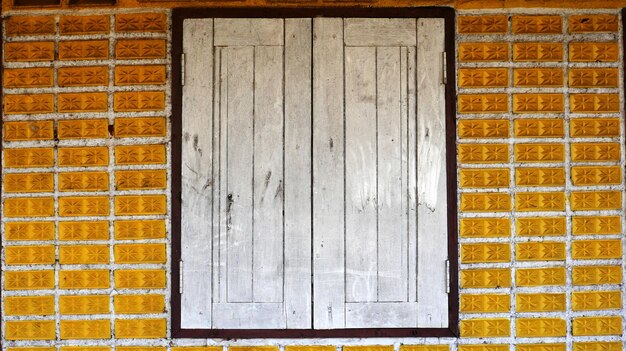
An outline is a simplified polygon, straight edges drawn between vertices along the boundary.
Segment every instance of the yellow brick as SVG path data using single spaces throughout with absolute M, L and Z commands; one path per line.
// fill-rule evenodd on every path
M 8 193 L 25 192 L 25 193 L 44 192 L 50 192 L 54 191 L 54 177 L 53 173 L 16 173 L 12 174 L 8 173 L 4 175 L 4 191 Z
M 571 155 L 572 161 L 578 162 L 591 161 L 619 161 L 621 156 L 620 143 L 571 143 Z
M 515 145 L 514 150 L 514 158 L 515 162 L 564 162 L 565 158 L 565 149 L 563 144 L 559 144 L 545 143 L 541 144 L 537 143 L 520 143 Z
M 458 144 L 458 153 L 459 163 L 477 164 L 482 163 L 486 164 L 489 163 L 509 163 L 509 145 L 505 144 Z
M 101 314 L 110 313 L 110 297 L 107 295 L 61 295 L 59 298 L 59 311 L 61 315 L 78 315 Z
M 560 113 L 564 112 L 564 98 L 562 94 L 513 94 L 513 112 L 522 114 L 525 113 Z
M 4 167 L 9 168 L 47 167 L 52 167 L 54 164 L 54 152 L 52 148 L 4 148 Z
M 151 40 L 123 39 L 121 40 L 117 40 L 115 47 L 115 55 L 117 59 L 138 59 L 161 58 L 165 58 L 166 50 L 166 45 L 165 40 L 155 39 Z
M 562 236 L 566 234 L 566 220 L 562 217 L 525 217 L 516 219 L 516 234 L 519 236 Z
M 519 337 L 561 337 L 566 335 L 566 324 L 565 320 L 558 318 L 518 318 L 516 321 L 516 335 Z
M 516 312 L 560 312 L 565 311 L 566 305 L 566 297 L 564 293 L 518 293 L 516 296 Z
M 58 158 L 59 166 L 75 167 L 88 166 L 107 166 L 109 163 L 109 155 L 107 147 L 59 147 L 58 152 Z
M 55 284 L 54 281 L 54 271 L 50 270 L 44 270 L 40 271 L 8 271 L 4 272 L 5 278 L 5 290 L 32 290 L 53 289 Z
M 54 17 L 50 16 L 12 16 L 5 19 L 6 36 L 26 36 L 49 35 L 55 33 L 55 24 Z
M 115 196 L 115 215 L 142 215 L 161 214 L 165 214 L 167 209 L 165 195 L 140 195 L 138 196 L 132 195 L 126 196 Z
M 558 68 L 515 68 L 513 77 L 514 86 L 519 87 L 561 87 L 564 83 L 564 74 L 562 69 Z
M 579 33 L 602 32 L 616 32 L 618 29 L 618 15 L 602 14 L 595 14 L 597 15 L 588 14 L 584 15 L 572 15 L 568 17 L 569 29 L 569 33 Z
M 4 58 L 6 62 L 25 62 L 48 61 L 53 61 L 55 50 L 53 41 L 31 41 L 27 42 L 6 42 L 4 48 Z
M 505 94 L 460 94 L 458 97 L 458 112 L 462 114 L 497 113 L 503 113 L 508 112 L 508 96 Z
M 564 242 L 524 242 L 516 244 L 516 259 L 519 261 L 544 261 L 565 260 L 566 256 L 566 248 Z
M 12 94 L 4 96 L 4 113 L 8 115 L 21 114 L 35 114 L 54 113 L 54 94 Z
M 52 140 L 54 135 L 53 128 L 53 121 L 47 120 L 42 121 L 17 121 L 13 122 L 7 121 L 3 122 L 4 128 L 4 141 L 18 141 L 41 140 Z
M 491 168 L 487 169 L 460 169 L 460 186 L 464 188 L 486 188 L 509 187 L 510 185 L 509 169 L 503 168 Z
M 118 92 L 114 93 L 114 112 L 130 112 L 153 111 L 163 110 L 165 107 L 165 93 L 161 91 L 148 91 L 144 92 Z
M 110 20 L 108 15 L 91 15 L 87 16 L 60 16 L 59 23 L 59 30 L 60 34 L 65 35 L 94 34 L 99 34 L 108 33 L 110 29 Z
M 515 207 L 517 211 L 565 211 L 565 194 L 560 192 L 518 192 L 515 196 Z
M 119 138 L 132 137 L 163 137 L 166 133 L 166 123 L 165 118 L 159 117 L 134 117 L 132 118 L 116 118 L 114 127 L 115 137 Z
M 552 343 L 540 343 L 536 344 L 516 344 L 516 351 L 566 351 L 566 344 L 562 343 L 558 344 Z
M 166 161 L 166 154 L 165 145 L 120 145 L 115 147 L 115 154 L 116 164 L 121 165 L 150 164 L 164 164 Z
M 119 314 L 140 314 L 161 313 L 165 312 L 165 295 L 149 294 L 151 295 L 115 295 L 114 300 L 114 304 L 115 312 Z
M 621 266 L 574 266 L 572 272 L 573 284 L 577 286 L 612 284 L 622 284 L 622 275 Z
M 622 305 L 621 299 L 622 299 L 620 291 L 576 291 L 572 293 L 572 309 L 575 311 L 598 310 L 621 309 Z
M 5 334 L 6 340 L 54 340 L 56 336 L 55 329 L 55 320 L 40 320 L 38 321 L 23 320 L 19 321 L 5 321 Z
M 461 237 L 470 237 L 474 238 L 489 237 L 506 237 L 510 236 L 510 227 L 511 229 L 510 219 L 506 218 L 484 218 L 460 218 L 460 233 Z
M 400 345 L 400 351 L 447 351 L 451 350 L 449 345 Z M 329 351 L 333 351 L 331 350 L 326 350 Z
M 509 122 L 506 120 L 490 119 L 488 120 L 462 120 L 458 122 L 458 132 L 459 138 L 509 138 Z
M 572 62 L 617 62 L 619 55 L 618 42 L 573 42 L 569 44 L 569 60 Z
M 59 247 L 59 263 L 64 264 L 109 264 L 109 245 L 63 245 Z
M 461 196 L 461 212 L 508 212 L 511 208 L 511 202 L 510 195 L 505 193 L 463 193 Z
M 47 296 L 6 296 L 4 299 L 4 307 L 5 315 L 10 316 L 37 315 L 54 315 L 55 311 L 55 305 L 54 296 L 45 295 Z
M 54 347 L 7 347 L 7 351 L 56 351 L 56 348 Z
M 509 60 L 509 44 L 505 42 L 493 43 L 482 43 L 460 43 L 458 47 L 459 53 L 459 61 L 464 62 L 494 62 L 498 61 L 503 62 Z
M 60 320 L 60 340 L 75 339 L 107 339 L 111 337 L 110 320 L 103 319 L 105 320 Z
M 563 25 L 561 16 L 535 16 L 517 15 L 512 17 L 512 32 L 515 34 L 561 34 Z
M 115 319 L 115 325 L 116 337 L 123 339 L 136 338 L 140 339 L 151 338 L 164 338 L 166 335 L 166 319 L 129 319 L 131 320 Z
M 534 286 L 555 286 L 553 285 L 561 286 L 565 285 L 565 268 L 561 267 L 555 267 L 553 268 L 520 268 L 516 270 L 516 285 L 519 286 L 529 287 Z
M 64 172 L 62 173 L 58 173 L 59 187 L 59 191 L 65 192 L 66 191 L 105 191 L 109 190 L 109 177 L 107 172 Z
M 460 301 L 460 311 L 463 313 L 500 313 L 509 312 L 510 308 L 510 296 L 503 294 L 462 294 Z
M 617 239 L 613 240 L 580 240 L 572 242 L 572 259 L 617 259 L 622 257 L 621 240 Z
M 166 233 L 165 226 L 165 222 L 162 220 L 117 220 L 114 224 L 115 239 L 118 240 L 152 239 L 158 239 L 165 238 Z
M 621 106 L 619 96 L 618 94 L 570 94 L 570 109 L 572 113 L 616 113 L 620 112 L 620 108 Z
M 504 15 L 482 15 L 478 16 L 458 16 L 458 33 L 463 34 L 505 34 L 508 30 L 508 18 Z
M 124 170 L 124 171 L 115 171 L 115 182 L 117 190 L 130 190 L 153 189 L 165 189 L 167 185 L 167 179 L 166 170 Z
M 570 87 L 583 88 L 605 87 L 606 88 L 615 88 L 619 87 L 619 72 L 617 68 L 571 68 L 569 71 L 569 77 L 568 81 Z
M 109 198 L 106 196 L 85 196 L 83 197 L 76 196 L 72 197 L 65 197 L 59 198 L 59 216 L 63 217 L 84 216 L 105 216 L 109 215 Z
M 141 66 L 137 65 L 133 65 L 129 66 L 115 66 L 115 85 L 119 86 L 132 85 L 161 85 L 166 83 L 166 69 L 165 65 L 145 65 Z
M 571 207 L 572 210 L 600 210 L 621 209 L 621 205 L 622 199 L 621 192 L 617 191 L 580 191 L 578 192 L 572 192 L 570 197 Z
M 59 139 L 85 139 L 104 138 L 108 138 L 109 134 L 108 129 L 108 120 L 104 119 L 83 119 L 79 120 L 58 120 L 58 135 Z
M 344 351 L 393 351 L 394 347 L 391 345 L 373 345 L 369 346 L 343 346 Z M 258 347 L 250 348 L 245 348 L 241 349 L 240 347 L 229 347 L 229 351 L 276 351 L 275 347 L 270 347 L 256 348 Z
M 495 269 L 467 269 L 461 271 L 461 288 L 489 288 L 510 287 L 511 283 L 511 274 L 510 269 L 502 269 L 499 268 Z
M 166 276 L 164 270 L 129 270 L 119 269 L 114 272 L 115 288 L 142 289 L 162 289 L 166 287 Z
M 58 112 L 63 113 L 94 112 L 106 112 L 108 108 L 108 94 L 104 92 L 87 93 L 84 92 L 80 93 L 58 93 Z
M 508 69 L 504 68 L 462 68 L 458 70 L 459 87 L 468 88 L 485 88 L 508 87 Z
M 574 318 L 572 322 L 572 334 L 575 336 L 591 336 L 614 335 L 622 335 L 622 316 L 610 316 L 608 317 L 582 317 Z
M 57 79 L 59 87 L 86 86 L 108 86 L 108 79 L 109 75 L 107 66 L 84 66 L 82 67 L 59 67 L 57 73 Z
M 461 351 L 510 351 L 510 349 L 509 345 L 499 344 L 479 344 L 481 345 L 473 344 L 461 344 L 463 345 L 458 345 L 458 350 Z
M 58 53 L 59 60 L 88 60 L 107 59 L 109 52 L 109 40 L 76 40 L 74 41 L 63 41 L 59 42 Z
M 535 42 L 525 42 L 521 43 L 513 43 L 513 60 L 518 62 L 523 61 L 552 62 L 563 61 L 563 47 L 561 43 Z
M 166 347 L 148 346 L 116 346 L 116 351 L 166 351 Z M 207 347 L 171 347 L 172 351 L 176 350 L 183 351 L 187 350 L 188 351 L 223 351 L 221 346 L 210 347 L 206 346 Z
M 54 264 L 55 260 L 55 247 L 51 245 L 39 246 L 32 245 L 28 246 L 5 246 L 5 261 L 7 265 L 23 265 L 46 264 Z
M 4 217 L 48 217 L 54 215 L 54 199 L 47 197 L 38 197 L 36 198 L 7 198 L 4 202 Z
M 516 185 L 521 186 L 565 186 L 565 170 L 562 168 L 516 168 L 515 173 Z
M 619 351 L 623 350 L 622 346 L 622 342 L 573 342 L 573 351 Z
M 118 244 L 114 246 L 114 255 L 116 263 L 165 263 L 167 258 L 165 244 Z
M 165 13 L 134 13 L 126 14 L 122 13 L 115 15 L 115 30 L 118 32 L 165 32 L 167 29 L 167 18 Z
M 172 346 L 171 349 L 173 351 L 221 351 L 223 350 L 222 346 Z M 285 346 L 285 351 L 307 351 L 305 348 L 309 346 Z M 315 350 L 324 351 L 333 351 L 337 348 L 332 346 L 330 347 L 334 350 L 326 349 L 329 346 L 312 346 L 311 351 L 317 351 Z M 163 350 L 155 350 L 152 348 L 144 350 L 131 350 L 129 349 L 120 351 L 165 351 L 165 347 Z M 115 349 L 120 350 L 120 346 Z
M 600 234 L 621 234 L 621 217 L 617 216 L 574 216 L 572 219 L 572 234 L 577 235 Z
M 510 261 L 511 256 L 509 244 L 487 243 L 480 243 L 476 244 L 463 244 L 461 247 L 461 263 L 482 263 L 505 262 Z
M 618 185 L 622 183 L 621 167 L 617 166 L 593 166 L 589 167 L 579 166 L 573 166 L 571 170 L 572 183 L 577 186 L 594 185 Z
M 510 335 L 510 320 L 508 319 L 490 318 L 492 319 L 463 319 L 460 323 L 460 331 L 461 337 L 504 337 Z
M 617 118 L 576 118 L 570 120 L 570 137 L 619 137 L 620 133 L 620 120 Z
M 516 137 L 535 138 L 547 138 L 564 137 L 565 133 L 564 126 L 564 121 L 561 119 L 553 119 L 516 119 L 514 122 L 514 134 Z
M 63 241 L 74 240 L 109 240 L 109 223 L 106 221 L 64 221 L 59 223 L 59 240 Z
M 61 346 L 61 351 L 110 351 L 112 347 L 108 346 Z
M 6 241 L 39 241 L 54 240 L 55 236 L 55 229 L 54 222 L 6 222 L 4 229 L 4 233 Z
M 3 86 L 7 88 L 24 88 L 47 87 L 52 87 L 54 83 L 53 79 L 54 73 L 53 68 L 40 67 L 42 68 L 26 68 L 4 69 Z
M 109 270 L 61 270 L 59 273 L 59 287 L 62 289 L 102 289 L 111 287 L 110 286 Z

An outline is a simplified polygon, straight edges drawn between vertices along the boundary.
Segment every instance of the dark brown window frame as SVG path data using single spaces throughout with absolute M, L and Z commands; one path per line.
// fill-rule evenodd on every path
M 456 130 L 455 115 L 456 107 L 455 38 L 455 10 L 447 7 L 382 8 L 251 8 L 186 8 L 174 9 L 172 13 L 172 84 L 171 88 L 172 106 L 172 176 L 171 229 L 172 233 L 171 276 L 171 338 L 221 338 L 225 339 L 246 338 L 319 338 L 382 337 L 459 337 L 459 311 L 457 209 Z M 443 18 L 445 22 L 445 43 L 447 80 L 445 88 L 446 138 L 448 241 L 448 247 L 450 270 L 450 292 L 448 296 L 448 312 L 449 324 L 448 328 L 364 328 L 317 330 L 313 329 L 182 329 L 181 324 L 180 263 L 181 257 L 181 188 L 182 110 L 181 60 L 183 42 L 183 23 L 185 19 L 214 17 L 229 18 L 296 18 L 323 17 L 416 18 Z

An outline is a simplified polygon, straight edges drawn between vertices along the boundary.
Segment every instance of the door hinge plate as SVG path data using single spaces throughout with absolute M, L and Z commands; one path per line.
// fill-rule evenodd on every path
M 184 274 L 183 267 L 183 260 L 179 261 L 179 294 L 183 295 L 183 282 L 184 282 L 183 278 Z
M 447 56 L 446 52 L 442 52 L 442 84 L 447 84 Z
M 450 262 L 448 258 L 445 262 L 446 268 L 446 293 L 450 293 Z
M 181 85 L 184 86 L 185 84 L 185 66 L 186 68 L 185 59 L 185 53 L 182 53 L 181 56 Z

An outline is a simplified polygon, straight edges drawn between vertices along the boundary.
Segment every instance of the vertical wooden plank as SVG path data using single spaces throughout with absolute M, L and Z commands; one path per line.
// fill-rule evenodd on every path
M 311 247 L 312 242 L 311 213 L 311 111 L 312 88 L 311 81 L 312 19 L 285 19 L 285 163 L 284 205 L 285 217 L 285 304 L 287 328 L 300 329 L 311 328 L 311 270 L 312 266 Z
M 418 129 L 418 289 L 418 327 L 446 327 L 448 323 L 447 313 L 448 299 L 446 288 L 446 272 L 447 246 L 442 244 L 447 242 L 447 203 L 445 147 L 446 143 L 445 126 L 445 90 L 442 81 L 442 53 L 444 49 L 444 19 L 419 19 L 417 32 L 418 42 L 417 55 L 418 109 L 417 113 Z
M 407 249 L 403 244 L 403 239 L 406 235 L 402 230 L 402 223 L 406 218 L 406 214 L 402 212 L 403 189 L 402 184 L 402 144 L 404 140 L 401 129 L 404 116 L 401 112 L 401 107 L 400 47 L 377 47 L 377 70 L 376 74 L 377 86 L 377 157 L 378 229 L 378 301 L 406 301 L 407 281 L 407 272 L 406 261 Z
M 366 302 L 377 301 L 377 280 L 378 276 L 377 245 L 378 234 L 377 211 L 378 194 L 377 189 L 377 118 L 376 103 L 377 99 L 376 52 L 376 47 L 345 47 L 345 200 L 345 234 L 346 302 Z
M 187 78 L 183 87 L 183 120 L 181 192 L 181 255 L 183 264 L 181 273 L 183 277 L 183 292 L 181 296 L 181 328 L 211 328 L 212 256 L 212 245 L 213 167 L 213 105 L 213 44 L 212 19 L 190 19 L 184 21 L 183 40 L 183 50 L 185 54 L 198 59 L 192 60 L 186 66 Z
M 254 128 L 253 120 L 254 66 L 254 47 L 230 47 L 223 51 L 227 56 L 228 73 L 227 84 L 227 151 L 227 184 L 226 203 L 225 213 L 228 236 L 227 251 L 227 302 L 252 302 L 253 296 L 253 179 L 254 150 L 253 146 Z
M 283 106 L 283 46 L 259 46 L 254 48 L 254 148 L 254 180 L 253 269 L 253 302 L 283 302 L 283 296 Z
M 408 245 L 407 249 L 408 269 L 408 301 L 417 301 L 417 200 L 417 151 L 416 128 L 416 50 L 413 46 L 406 49 L 406 76 L 407 114 L 407 140 L 406 145 L 407 153 L 406 162 L 407 166 L 406 171 L 407 185 L 406 206 L 407 220 Z
M 313 48 L 313 169 L 313 211 L 314 241 L 313 245 L 314 265 L 314 327 L 320 329 L 341 328 L 345 325 L 344 256 L 344 188 L 342 180 L 344 176 L 344 145 L 343 132 L 344 128 L 343 103 L 343 18 L 315 18 L 313 29 L 314 33 Z

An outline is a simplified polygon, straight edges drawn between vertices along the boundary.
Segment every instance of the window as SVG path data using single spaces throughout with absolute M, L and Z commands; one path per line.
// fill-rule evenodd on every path
M 174 92 L 173 185 L 174 275 L 181 278 L 173 283 L 174 331 L 182 336 L 333 336 L 368 335 L 422 335 L 419 330 L 454 332 L 456 318 L 456 277 L 450 278 L 449 266 L 456 267 L 456 188 L 454 157 L 454 121 L 450 105 L 451 85 L 446 84 L 445 41 L 446 21 L 443 17 L 426 18 L 389 16 L 315 17 L 302 12 L 298 18 L 221 14 L 211 13 L 208 18 L 175 17 L 175 32 L 183 38 L 177 49 L 185 54 L 173 79 L 181 78 L 180 92 Z

